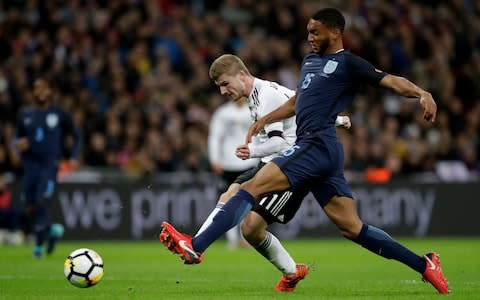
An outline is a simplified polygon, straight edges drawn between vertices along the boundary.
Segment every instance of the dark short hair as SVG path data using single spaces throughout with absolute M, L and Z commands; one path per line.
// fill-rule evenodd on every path
M 320 22 L 326 26 L 326 27 L 333 28 L 338 28 L 341 32 L 342 33 L 344 32 L 345 24 L 345 19 L 341 12 L 338 10 L 334 8 L 325 8 L 316 12 L 312 17 L 312 19 Z

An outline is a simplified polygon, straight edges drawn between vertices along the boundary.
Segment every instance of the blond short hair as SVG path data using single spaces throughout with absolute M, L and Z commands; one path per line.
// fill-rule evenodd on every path
M 250 75 L 249 71 L 243 62 L 238 56 L 230 54 L 224 54 L 217 58 L 211 65 L 209 71 L 209 76 L 212 80 L 216 81 L 221 75 L 226 74 L 232 76 L 237 75 L 240 71 L 244 71 L 246 74 Z

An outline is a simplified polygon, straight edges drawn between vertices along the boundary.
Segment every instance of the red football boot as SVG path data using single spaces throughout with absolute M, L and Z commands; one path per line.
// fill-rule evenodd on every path
M 179 255 L 185 264 L 198 264 L 202 261 L 203 255 L 193 250 L 192 243 L 192 237 L 188 235 L 179 232 L 170 224 L 166 222 L 162 222 L 162 230 L 159 236 L 159 240 L 172 252 Z

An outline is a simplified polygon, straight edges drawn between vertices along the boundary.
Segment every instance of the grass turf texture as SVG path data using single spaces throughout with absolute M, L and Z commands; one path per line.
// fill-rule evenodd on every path
M 397 262 L 385 260 L 346 240 L 334 239 L 285 241 L 285 245 L 297 261 L 310 264 L 312 268 L 310 275 L 300 283 L 296 291 L 288 294 L 277 294 L 272 290 L 280 276 L 279 272 L 252 249 L 227 250 L 224 242 L 218 241 L 207 251 L 202 264 L 193 266 L 183 265 L 179 258 L 169 252 L 158 242 L 133 241 L 123 242 L 109 242 L 89 241 L 60 243 L 53 255 L 40 260 L 34 260 L 31 256 L 31 247 L 0 247 L 0 299 L 210 299 L 437 299 L 442 296 L 451 299 L 480 299 L 480 238 L 474 239 L 444 239 L 400 240 L 418 254 L 433 249 L 441 254 L 442 267 L 449 281 L 452 293 L 446 296 L 439 295 L 430 284 L 424 284 L 417 273 Z M 63 261 L 72 250 L 82 247 L 92 248 L 102 256 L 105 264 L 104 279 L 96 286 L 84 289 L 77 288 L 68 283 L 63 274 Z

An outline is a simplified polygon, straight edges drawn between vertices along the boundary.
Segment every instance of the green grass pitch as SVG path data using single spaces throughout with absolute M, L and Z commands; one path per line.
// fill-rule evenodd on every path
M 31 247 L 23 246 L 19 247 L 5 246 L 0 247 L 0 299 L 204 299 L 418 299 L 438 299 L 444 297 L 451 299 L 480 299 L 480 238 L 471 239 L 401 239 L 403 243 L 419 254 L 434 249 L 441 254 L 442 267 L 449 281 L 452 292 L 448 295 L 440 295 L 428 284 L 424 284 L 417 273 L 397 262 L 383 259 L 348 241 L 340 239 L 328 239 L 284 241 L 285 245 L 297 262 L 303 262 L 312 265 L 312 270 L 308 277 L 300 283 L 295 292 L 287 294 L 277 294 L 272 290 L 280 276 L 279 272 L 252 249 L 227 250 L 223 241 L 216 242 L 207 252 L 202 264 L 193 266 L 183 265 L 179 258 L 166 250 L 158 241 L 103 242 L 99 241 L 61 242 L 53 255 L 40 260 L 34 260 L 31 256 Z M 72 250 L 82 247 L 93 248 L 104 258 L 105 272 L 103 280 L 96 286 L 84 289 L 77 288 L 69 284 L 63 274 L 63 261 Z

